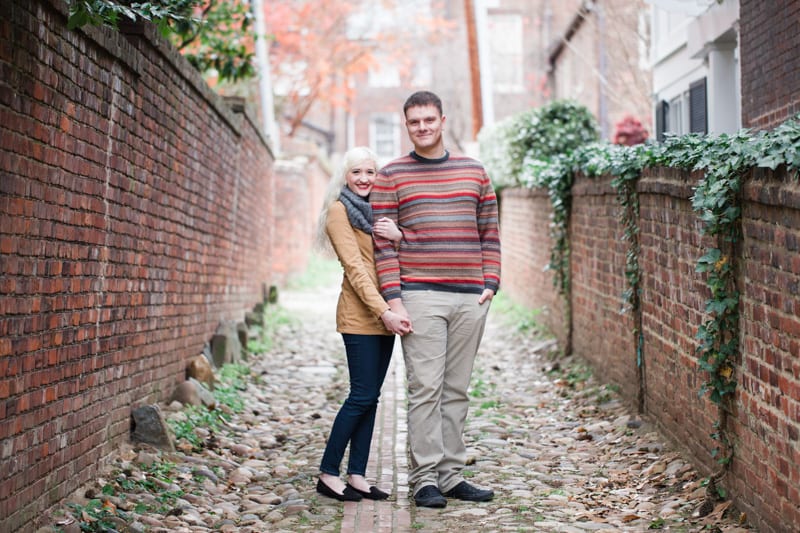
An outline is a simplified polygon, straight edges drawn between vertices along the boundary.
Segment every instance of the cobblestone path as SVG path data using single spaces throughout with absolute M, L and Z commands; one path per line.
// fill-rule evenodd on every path
M 495 489 L 495 500 L 478 504 L 450 500 L 445 509 L 415 508 L 407 483 L 404 369 L 398 347 L 383 389 L 367 477 L 392 495 L 388 501 L 343 504 L 316 494 L 314 487 L 324 442 L 338 408 L 347 392 L 347 375 L 341 338 L 334 330 L 335 286 L 303 291 L 282 291 L 279 304 L 292 319 L 278 328 L 272 351 L 250 360 L 252 374 L 258 377 L 240 393 L 246 408 L 230 422 L 227 435 L 216 435 L 215 449 L 166 454 L 128 445 L 112 459 L 108 479 L 116 477 L 118 489 L 109 503 L 128 511 L 127 531 L 182 532 L 209 531 L 240 532 L 546 532 L 689 531 L 747 532 L 746 519 L 725 502 L 716 502 L 702 518 L 696 515 L 705 495 L 702 477 L 645 422 L 636 419 L 611 389 L 594 382 L 586 367 L 568 357 L 555 363 L 549 356 L 553 343 L 516 333 L 493 308 L 474 372 L 466 437 L 470 460 L 465 473 L 474 484 Z M 133 479 L 142 458 L 171 464 L 171 490 L 183 493 L 158 510 L 142 511 L 142 494 L 121 494 L 120 470 Z M 62 524 L 59 530 L 69 533 L 77 524 Z M 109 479 L 98 480 L 97 491 Z M 86 493 L 76 498 L 84 506 Z
M 386 502 L 345 503 L 340 527 L 333 516 L 316 522 L 324 513 L 309 517 L 308 530 L 334 530 L 362 532 L 418 531 L 423 532 L 549 532 L 672 531 L 747 531 L 744 518 L 723 502 L 718 502 L 706 517 L 696 516 L 705 494 L 702 477 L 652 429 L 621 402 L 612 389 L 595 382 L 580 361 L 562 360 L 557 366 L 551 358 L 552 342 L 514 333 L 506 321 L 493 309 L 476 364 L 471 392 L 473 400 L 465 432 L 471 461 L 466 473 L 476 485 L 494 488 L 497 497 L 491 502 L 477 504 L 450 500 L 446 509 L 415 508 L 407 483 L 404 369 L 399 344 L 384 387 L 368 474 L 382 489 L 391 489 L 393 497 Z M 341 504 L 313 495 L 313 482 L 322 442 L 309 458 L 305 496 L 322 508 L 341 508 Z M 346 372 L 335 374 L 333 401 L 324 408 L 322 428 L 328 428 L 346 391 Z M 300 316 L 312 309 L 319 311 L 321 298 L 285 293 L 284 304 Z M 329 334 L 318 326 L 332 327 L 333 308 L 326 315 L 302 320 L 303 327 L 316 326 L 300 337 L 324 338 Z M 301 517 L 295 517 L 285 531 L 293 531 L 305 526 Z M 332 364 L 341 367 L 340 353 Z

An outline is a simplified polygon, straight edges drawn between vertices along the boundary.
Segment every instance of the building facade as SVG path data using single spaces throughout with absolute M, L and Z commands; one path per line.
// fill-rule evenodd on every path
M 649 8 L 643 0 L 569 0 L 556 2 L 545 2 L 544 11 L 550 35 L 547 62 L 548 81 L 552 91 L 552 98 L 574 100 L 587 107 L 597 119 L 602 139 L 612 138 L 616 125 L 626 117 L 632 117 L 642 123 L 646 130 L 652 131 L 651 95 L 652 79 L 648 52 L 650 39 Z
M 739 0 L 725 0 L 721 3 L 714 0 L 691 2 L 671 0 L 653 0 L 651 14 L 652 36 L 651 59 L 653 66 L 653 112 L 657 137 L 663 140 L 664 134 L 709 133 L 732 133 L 741 128 L 741 89 L 739 35 Z

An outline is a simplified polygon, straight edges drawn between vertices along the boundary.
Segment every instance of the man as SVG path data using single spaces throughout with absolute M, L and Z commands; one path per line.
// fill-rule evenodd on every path
M 500 285 L 500 251 L 497 201 L 491 182 L 482 165 L 474 159 L 452 156 L 444 147 L 442 132 L 446 121 L 439 96 L 423 91 L 412 94 L 404 104 L 405 124 L 415 151 L 388 164 L 380 171 L 370 198 L 376 220 L 384 216 L 397 222 L 404 235 L 398 248 L 390 241 L 375 237 L 376 263 L 381 291 L 392 310 L 410 317 L 415 331 L 402 337 L 408 382 L 409 406 L 408 419 L 411 465 L 409 481 L 414 488 L 416 506 L 445 508 L 448 497 L 471 501 L 488 501 L 494 497 L 493 491 L 478 488 L 466 482 L 461 474 L 466 458 L 463 431 L 469 403 L 467 392 L 490 301 Z

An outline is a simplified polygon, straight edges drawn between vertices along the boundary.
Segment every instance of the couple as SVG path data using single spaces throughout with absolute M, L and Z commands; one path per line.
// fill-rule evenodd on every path
M 337 331 L 343 334 L 350 377 L 350 392 L 335 419 L 321 463 L 317 492 L 340 501 L 381 500 L 389 495 L 366 481 L 365 475 L 379 394 L 392 354 L 395 333 L 401 335 L 408 380 L 408 423 L 411 463 L 410 481 L 417 507 L 445 508 L 447 497 L 470 501 L 491 501 L 494 491 L 478 488 L 466 482 L 461 474 L 466 458 L 463 431 L 469 403 L 467 392 L 490 301 L 499 287 L 500 257 L 497 199 L 483 166 L 472 158 L 451 156 L 444 146 L 442 135 L 445 119 L 440 98 L 429 91 L 413 93 L 404 104 L 405 124 L 415 151 L 391 162 L 379 171 L 376 158 L 367 148 L 354 148 L 345 155 L 342 172 L 333 181 L 333 193 L 324 204 L 319 222 L 345 270 L 337 310 Z M 350 447 L 346 484 L 339 476 L 339 467 L 349 441 Z

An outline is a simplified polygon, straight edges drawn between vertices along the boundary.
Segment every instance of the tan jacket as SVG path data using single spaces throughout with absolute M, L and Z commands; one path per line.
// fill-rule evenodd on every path
M 377 276 L 374 261 L 373 240 L 371 235 L 355 228 L 350 224 L 344 205 L 338 201 L 331 204 L 327 219 L 326 230 L 338 258 L 344 270 L 344 275 L 337 307 L 337 331 L 341 333 L 392 335 L 384 326 L 380 316 L 389 307 L 378 291 Z

